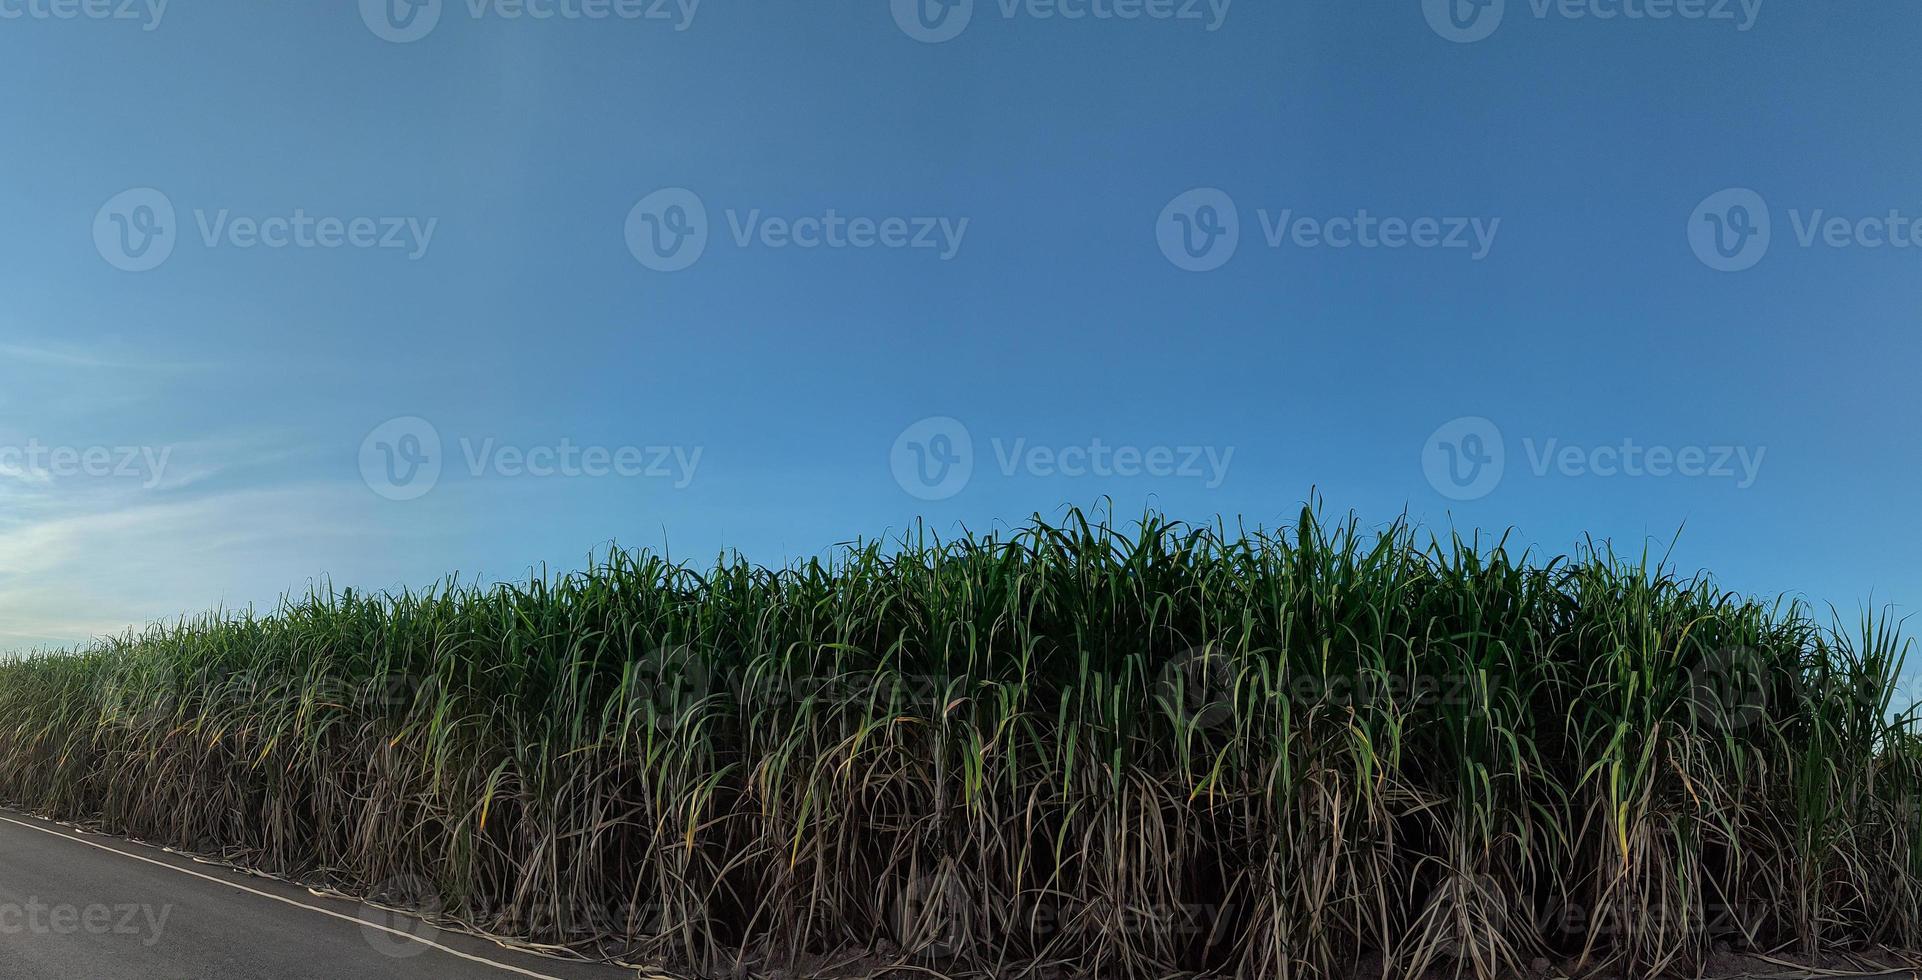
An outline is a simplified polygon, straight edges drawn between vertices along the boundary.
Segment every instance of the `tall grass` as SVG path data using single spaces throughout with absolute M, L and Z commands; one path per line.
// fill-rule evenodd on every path
M 1601 548 L 1539 563 L 1491 542 L 1325 523 L 1307 509 L 1285 533 L 1174 523 L 1154 514 L 1121 528 L 1075 513 L 1001 534 L 854 544 L 833 559 L 773 570 L 730 559 L 702 571 L 642 553 L 610 552 L 587 571 L 510 586 L 377 595 L 319 590 L 265 615 L 213 616 L 0 666 L 0 796 L 40 811 L 395 900 L 422 899 L 479 930 L 726 976 L 746 966 L 830 968 L 841 959 L 1007 977 L 1034 963 L 1082 976 L 1350 976 L 1358 962 L 1391 978 L 1439 967 L 1485 977 L 1524 971 L 1536 957 L 1642 975 L 1697 967 L 1712 950 L 1922 945 L 1922 769 L 1911 716 L 1891 703 L 1905 645 L 1886 619 L 1839 632 L 1792 603 L 1762 604 Z

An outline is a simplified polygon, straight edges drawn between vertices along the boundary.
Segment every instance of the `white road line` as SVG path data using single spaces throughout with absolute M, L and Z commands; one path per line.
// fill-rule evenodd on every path
M 254 889 L 234 881 L 184 868 L 103 845 L 75 836 L 6 817 L 0 815 L 0 821 L 92 847 L 117 855 L 202 879 L 275 901 L 349 922 L 361 927 L 374 929 L 417 942 L 466 960 L 538 980 L 565 980 L 560 978 L 470 954 L 415 935 L 327 909 L 305 904 L 285 897 Z

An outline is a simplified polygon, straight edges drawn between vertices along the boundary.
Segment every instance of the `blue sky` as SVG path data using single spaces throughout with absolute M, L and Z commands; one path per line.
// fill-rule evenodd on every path
M 183 611 L 266 602 L 317 577 L 372 588 L 573 567 L 609 540 L 701 560 L 728 548 L 774 563 L 913 522 L 987 527 L 1072 503 L 1286 523 L 1312 489 L 1364 518 L 1503 529 L 1555 551 L 1590 533 L 1630 548 L 1683 531 L 1676 559 L 1750 593 L 1796 593 L 1852 611 L 1871 596 L 1909 611 L 1921 595 L 1917 400 L 1921 108 L 1912 97 L 1922 12 L 1889 5 L 1676 0 L 1432 4 L 985 0 L 946 11 L 902 2 L 447 1 L 420 6 L 0 0 L 0 72 L 16 95 L 0 107 L 0 647 L 65 642 Z

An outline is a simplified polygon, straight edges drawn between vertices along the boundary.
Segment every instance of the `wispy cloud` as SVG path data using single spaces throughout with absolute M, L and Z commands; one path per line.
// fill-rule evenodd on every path
M 372 497 L 349 486 L 309 485 L 211 494 L 191 499 L 132 501 L 79 513 L 19 521 L 0 529 L 0 651 L 73 644 L 135 626 L 198 611 L 272 601 L 284 589 L 298 585 L 317 569 L 347 565 L 372 534 Z
M 317 479 L 313 461 L 327 449 L 284 430 L 215 434 L 171 445 L 118 448 L 103 456 L 115 472 L 71 472 L 11 442 L 0 442 L 0 652 L 72 645 L 141 624 L 220 607 L 268 603 L 322 571 L 363 579 L 394 571 L 382 557 L 405 546 L 387 547 L 406 533 L 394 521 L 421 522 L 423 513 L 396 511 L 355 478 Z
M 107 353 L 100 350 L 75 347 L 37 346 L 13 343 L 0 343 L 0 362 L 21 363 L 90 370 L 175 372 L 212 369 L 215 365 L 205 363 L 177 362 Z

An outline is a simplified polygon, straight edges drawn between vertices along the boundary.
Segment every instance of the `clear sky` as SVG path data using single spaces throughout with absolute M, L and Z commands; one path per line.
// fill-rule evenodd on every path
M 912 523 L 985 528 L 1071 503 L 1286 523 L 1316 487 L 1334 510 L 1498 529 L 1555 551 L 1590 533 L 1633 549 L 1683 530 L 1676 558 L 1743 591 L 1838 603 L 1922 601 L 1922 450 L 1914 385 L 1922 339 L 1922 105 L 1915 98 L 1922 10 L 1891 4 L 1673 0 L 1321 3 L 1186 0 L 932 1 L 567 0 L 323 3 L 0 0 L 0 493 L 0 648 L 64 642 L 183 611 L 264 603 L 325 573 L 339 586 L 428 585 L 450 570 L 496 578 L 574 567 L 609 540 L 702 560 L 725 548 L 775 563 Z

